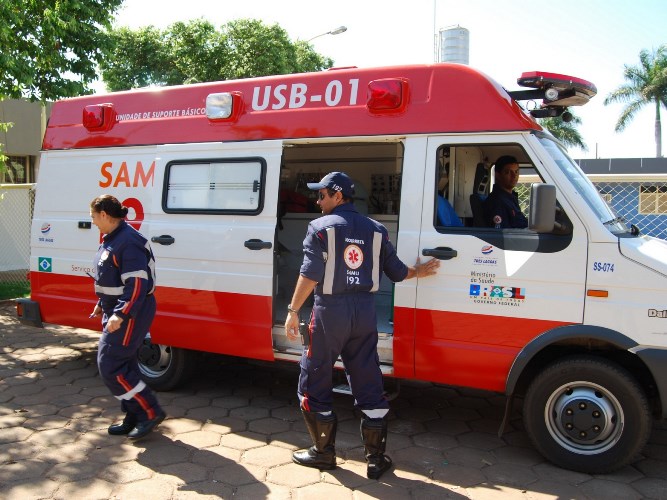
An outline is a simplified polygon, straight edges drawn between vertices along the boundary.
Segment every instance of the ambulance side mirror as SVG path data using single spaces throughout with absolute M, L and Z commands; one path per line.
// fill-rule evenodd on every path
M 534 183 L 531 185 L 530 198 L 530 206 L 529 229 L 541 233 L 549 233 L 553 231 L 555 226 L 556 206 L 556 187 L 552 185 L 540 183 Z

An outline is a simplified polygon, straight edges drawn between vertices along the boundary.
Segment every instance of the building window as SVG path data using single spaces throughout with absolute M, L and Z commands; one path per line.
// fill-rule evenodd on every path
M 0 166 L 0 183 L 17 184 L 29 183 L 34 182 L 34 162 L 31 156 L 7 156 L 4 165 Z
M 639 189 L 639 213 L 646 215 L 667 214 L 667 185 L 641 185 Z

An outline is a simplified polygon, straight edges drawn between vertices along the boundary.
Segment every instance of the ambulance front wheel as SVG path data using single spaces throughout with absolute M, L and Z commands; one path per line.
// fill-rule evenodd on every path
M 548 459 L 560 467 L 593 474 L 613 471 L 629 463 L 643 448 L 649 437 L 651 429 L 651 417 L 647 400 L 642 388 L 626 370 L 606 359 L 590 356 L 575 356 L 555 362 L 543 370 L 530 384 L 524 403 L 524 421 L 527 432 L 537 449 Z
M 175 388 L 186 380 L 192 372 L 193 364 L 193 352 L 184 349 L 152 343 L 149 332 L 145 338 L 143 344 L 139 350 L 138 354 L 139 368 L 143 379 L 152 389 L 160 391 L 167 391 Z

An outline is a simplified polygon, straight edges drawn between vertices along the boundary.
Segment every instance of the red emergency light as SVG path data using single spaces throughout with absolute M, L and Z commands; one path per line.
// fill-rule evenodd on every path
M 367 102 L 367 107 L 370 112 L 374 114 L 396 114 L 401 113 L 406 110 L 409 94 L 409 84 L 406 78 L 389 78 L 387 79 L 374 80 L 368 83 Z
M 103 104 L 88 105 L 84 107 L 82 121 L 85 128 L 91 132 L 104 131 L 110 130 L 116 122 L 116 113 L 112 103 L 101 103 Z

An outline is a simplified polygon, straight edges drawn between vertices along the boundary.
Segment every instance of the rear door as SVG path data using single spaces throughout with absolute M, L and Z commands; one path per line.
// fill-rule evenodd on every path
M 271 336 L 272 317 L 273 257 L 280 161 L 282 149 L 281 140 L 247 143 L 167 145 L 158 147 L 158 158 L 156 162 L 155 186 L 163 195 L 154 197 L 151 209 L 151 237 L 158 268 L 158 315 L 152 334 L 154 341 L 162 344 L 261 359 L 273 359 Z
M 503 391 L 508 371 L 519 350 L 535 337 L 556 326 L 582 322 L 587 244 L 587 233 L 559 194 L 558 200 L 566 215 L 570 215 L 569 229 L 562 234 L 539 234 L 527 229 L 503 229 L 472 227 L 469 197 L 477 188 L 472 184 L 477 165 L 489 167 L 501 154 L 513 154 L 520 160 L 524 181 L 554 183 L 522 135 L 499 134 L 466 138 L 431 137 L 428 141 L 423 191 L 420 251 L 437 255 L 442 259 L 437 277 L 418 280 L 415 325 L 415 372 L 416 378 L 449 384 Z M 450 200 L 468 227 L 442 227 L 436 222 L 434 213 L 438 171 L 444 161 L 450 162 Z M 520 182 L 516 189 L 525 201 L 527 215 L 526 187 Z

